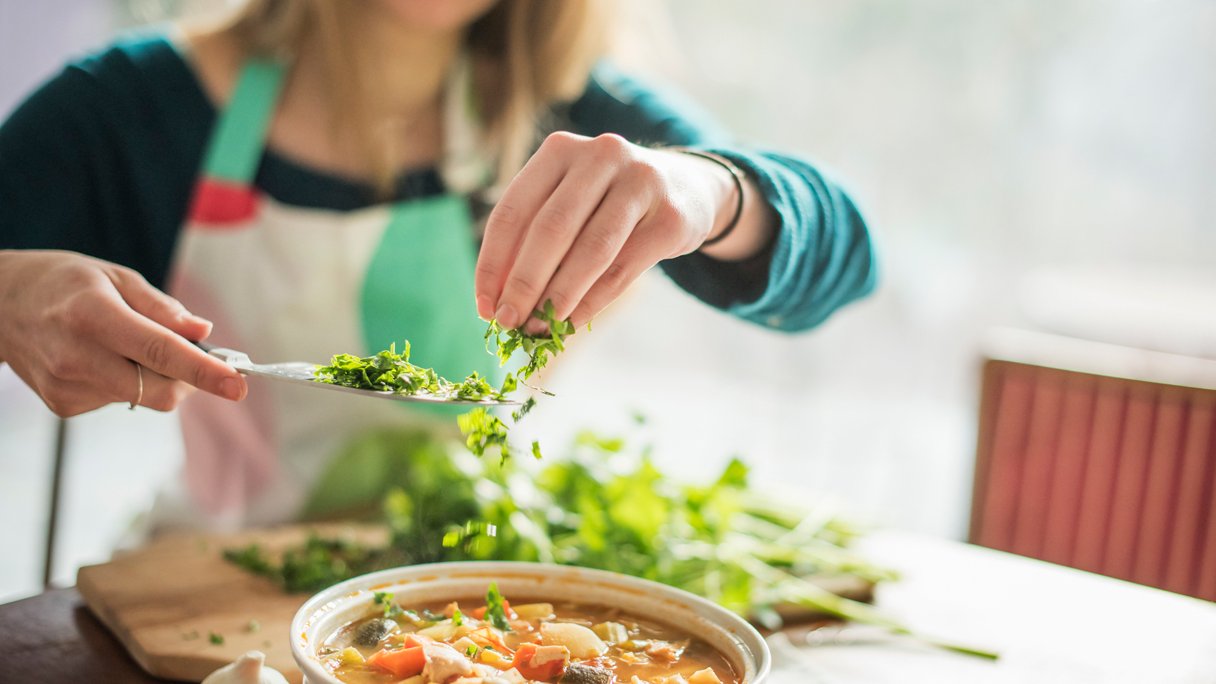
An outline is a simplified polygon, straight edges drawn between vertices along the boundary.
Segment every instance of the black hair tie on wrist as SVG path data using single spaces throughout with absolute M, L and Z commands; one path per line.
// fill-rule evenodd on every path
M 723 230 L 716 236 L 703 242 L 698 249 L 710 246 L 719 243 L 731 234 L 740 221 L 743 211 L 744 200 L 743 171 L 730 161 L 715 155 L 684 148 L 676 148 L 677 151 L 704 159 L 714 163 L 726 170 L 731 176 L 736 188 L 737 200 L 733 217 Z

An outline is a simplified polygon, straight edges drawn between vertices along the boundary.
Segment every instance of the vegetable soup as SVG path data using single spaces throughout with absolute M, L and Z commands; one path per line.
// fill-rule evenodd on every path
M 408 607 L 399 606 L 390 594 L 375 594 L 376 612 L 344 626 L 326 641 L 318 653 L 324 666 L 339 679 L 350 684 L 520 684 L 531 682 L 570 684 L 741 684 L 727 660 L 707 644 L 680 630 L 633 617 L 613 608 L 572 603 L 552 603 L 539 600 L 508 602 L 492 584 L 483 600 Z

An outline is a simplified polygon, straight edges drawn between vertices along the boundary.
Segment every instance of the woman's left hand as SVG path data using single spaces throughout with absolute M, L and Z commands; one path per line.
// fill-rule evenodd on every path
M 711 161 L 678 152 L 643 148 L 610 133 L 592 138 L 561 132 L 550 135 L 511 183 L 489 217 L 476 269 L 476 305 L 481 318 L 495 318 L 506 328 L 520 327 L 547 300 L 552 300 L 558 320 L 569 319 L 577 326 L 585 324 L 616 298 L 644 272 L 662 260 L 690 253 L 726 227 L 736 210 L 737 188 L 729 172 Z M 766 211 L 756 209 L 755 190 L 745 183 L 745 211 L 737 228 L 705 253 L 724 260 L 745 258 L 758 251 L 772 231 Z M 526 330 L 537 333 L 544 328 L 534 319 Z

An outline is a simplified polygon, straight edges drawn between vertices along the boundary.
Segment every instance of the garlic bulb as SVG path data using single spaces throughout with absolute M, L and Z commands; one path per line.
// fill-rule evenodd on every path
M 249 651 L 232 663 L 220 668 L 213 672 L 203 680 L 202 684 L 288 684 L 286 679 L 279 671 L 264 665 L 265 655 L 259 651 Z

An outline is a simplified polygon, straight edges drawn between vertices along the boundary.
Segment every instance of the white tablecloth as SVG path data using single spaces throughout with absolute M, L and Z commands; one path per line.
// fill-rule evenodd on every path
M 810 684 L 922 682 L 974 684 L 1028 682 L 1043 683 L 1216 684 L 1216 604 L 1206 602 L 1079 571 L 964 544 L 897 533 L 881 533 L 867 539 L 860 547 L 870 558 L 901 570 L 904 579 L 880 588 L 876 605 L 917 630 L 950 641 L 997 651 L 1002 657 L 994 662 L 928 647 L 906 638 L 888 636 L 871 628 L 851 626 L 810 635 L 810 643 L 781 634 L 769 638 L 775 665 L 771 684 Z

